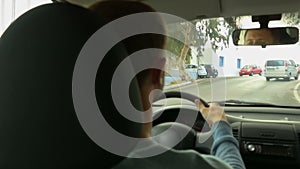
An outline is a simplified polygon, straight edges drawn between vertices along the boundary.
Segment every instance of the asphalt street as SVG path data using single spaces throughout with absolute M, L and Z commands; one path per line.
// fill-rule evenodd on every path
M 256 75 L 254 76 L 230 77 L 224 78 L 226 77 L 209 78 L 197 80 L 197 81 L 187 85 L 172 89 L 167 90 L 178 90 L 192 94 L 196 95 L 207 101 L 221 101 L 233 99 L 236 100 L 255 102 L 268 103 L 282 105 L 296 106 L 300 106 L 300 80 L 294 80 L 292 77 L 290 81 L 285 81 L 281 79 L 271 79 L 270 81 L 266 81 L 265 77 Z

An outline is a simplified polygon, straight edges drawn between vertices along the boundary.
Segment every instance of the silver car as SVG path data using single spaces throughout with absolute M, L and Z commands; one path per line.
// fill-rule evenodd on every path
M 291 77 L 295 77 L 294 78 L 296 81 L 298 78 L 297 66 L 299 66 L 292 60 L 275 59 L 273 60 L 267 60 L 265 66 L 265 76 L 267 81 L 268 81 L 272 78 L 282 78 L 288 81 L 289 81 Z
M 198 77 L 201 78 L 205 78 L 207 76 L 207 72 L 204 66 L 200 65 L 198 68 L 197 73 L 198 73 Z

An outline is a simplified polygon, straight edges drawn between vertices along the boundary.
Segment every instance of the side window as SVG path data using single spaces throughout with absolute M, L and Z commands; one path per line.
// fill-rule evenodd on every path
M 219 56 L 219 65 L 220 67 L 224 67 L 224 56 Z
M 5 30 L 14 20 L 27 11 L 32 8 L 33 8 L 42 4 L 50 3 L 53 1 L 49 0 L 0 0 L 0 37 Z
M 289 60 L 292 66 L 295 66 L 296 64 L 293 60 Z

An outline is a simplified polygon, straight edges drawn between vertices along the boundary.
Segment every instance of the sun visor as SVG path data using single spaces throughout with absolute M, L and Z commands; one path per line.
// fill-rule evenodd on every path
M 158 11 L 170 14 L 172 14 L 185 19 L 188 20 L 193 20 L 198 18 L 202 18 L 215 17 L 220 15 L 220 4 L 219 0 L 200 0 L 202 1 L 196 0 L 191 0 L 187 1 L 181 0 L 146 0 L 148 1 L 143 1 L 148 4 Z
M 287 0 L 283 3 L 282 4 L 282 0 L 234 0 L 222 0 L 221 2 L 220 0 L 221 12 L 221 16 L 232 16 L 253 15 L 260 15 L 275 14 L 285 12 L 292 12 L 299 11 L 300 7 L 300 1 L 298 0 Z

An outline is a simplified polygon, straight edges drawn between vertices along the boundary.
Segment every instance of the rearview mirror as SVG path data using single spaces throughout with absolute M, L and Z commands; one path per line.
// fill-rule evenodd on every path
M 248 29 L 238 29 L 234 31 L 232 37 L 233 39 L 233 43 L 238 46 L 254 46 L 252 45 L 260 46 L 264 47 L 268 45 L 277 45 L 294 44 L 298 42 L 299 36 L 299 32 L 298 28 L 294 27 L 282 27 L 280 28 L 268 28 Z

